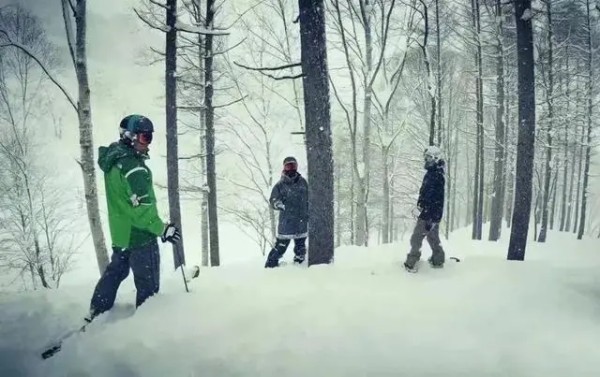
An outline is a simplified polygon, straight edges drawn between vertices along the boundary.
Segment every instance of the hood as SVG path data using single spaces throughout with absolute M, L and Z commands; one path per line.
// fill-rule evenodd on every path
M 136 156 L 137 154 L 134 149 L 127 145 L 121 142 L 115 142 L 107 146 L 103 146 L 99 148 L 98 163 L 103 172 L 108 173 L 117 162 L 119 160 L 125 157 L 132 156 Z

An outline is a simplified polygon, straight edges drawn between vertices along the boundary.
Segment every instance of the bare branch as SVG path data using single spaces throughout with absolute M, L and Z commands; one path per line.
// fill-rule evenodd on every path
M 74 17 L 76 17 L 77 13 L 76 11 L 76 7 L 74 3 L 73 4 L 73 0 L 66 0 L 68 1 L 68 5 L 69 5 L 72 11 Z
M 32 53 L 24 46 L 17 43 L 13 43 L 6 32 L 0 29 L 0 33 L 5 34 L 9 42 L 6 44 L 1 44 L 0 48 L 7 47 L 15 47 L 23 52 L 34 60 L 40 67 L 51 81 L 60 89 L 76 112 L 79 110 L 75 102 L 66 90 L 54 77 L 47 69 L 41 61 Z
M 149 2 L 166 10 L 169 10 L 169 7 L 165 4 L 157 2 L 159 1 L 154 0 L 148 0 Z
M 74 48 L 75 42 L 73 35 L 73 31 L 71 18 L 68 13 L 68 6 L 70 6 L 74 15 L 76 12 L 74 8 L 74 4 L 69 0 L 61 0 L 62 6 L 63 17 L 66 35 L 67 43 L 73 65 L 76 70 L 76 63 L 75 52 Z
M 267 0 L 263 0 L 259 1 L 255 4 L 249 8 L 239 15 L 238 16 L 230 25 L 222 29 L 230 29 L 237 24 L 238 21 L 243 18 L 244 15 L 249 12 L 253 10 L 260 5 L 261 5 Z
M 233 63 L 238 66 L 245 69 L 253 71 L 274 71 L 283 70 L 295 67 L 301 67 L 301 63 L 294 63 L 281 66 L 273 67 L 250 67 L 234 61 Z
M 245 100 L 244 99 L 248 96 L 247 95 L 243 96 L 243 97 L 225 104 L 221 105 L 215 105 L 212 107 L 216 109 L 220 108 L 224 108 L 240 102 Z
M 206 157 L 206 154 L 193 154 L 195 155 L 187 156 L 179 156 L 178 159 L 181 160 L 188 160 L 204 158 Z
M 153 23 L 140 13 L 139 13 L 137 9 L 133 8 L 133 10 L 140 20 L 150 27 L 157 30 L 167 33 L 168 29 L 166 25 L 157 25 Z

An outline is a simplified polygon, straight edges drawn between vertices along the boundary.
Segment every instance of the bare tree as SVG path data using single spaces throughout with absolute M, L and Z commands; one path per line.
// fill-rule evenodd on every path
M 503 33 L 504 26 L 503 17 L 503 7 L 500 0 L 496 0 L 495 8 L 496 24 L 496 38 L 497 42 L 496 51 L 496 72 L 497 76 L 496 87 L 496 131 L 494 169 L 494 188 L 492 202 L 492 208 L 489 237 L 489 241 L 495 241 L 499 239 L 501 234 L 506 182 L 505 179 L 506 160 L 505 129 L 505 74 L 504 70 L 505 60 L 504 53 Z
M 306 128 L 306 142 L 308 161 L 309 200 L 309 265 L 332 263 L 334 254 L 334 178 L 332 149 L 330 104 L 328 78 L 327 52 L 325 35 L 325 15 L 323 0 L 299 0 L 299 17 L 301 42 L 303 81 Z
M 58 63 L 54 47 L 50 44 L 37 19 L 16 4 L 0 9 L 0 24 L 3 28 L 0 39 L 0 69 L 0 156 L 4 162 L 0 172 L 0 241 L 3 245 L 3 252 L 0 258 L 3 267 L 30 274 L 34 289 L 38 281 L 45 288 L 58 287 L 60 279 L 70 266 L 74 246 L 65 242 L 66 230 L 59 225 L 64 222 L 62 210 L 64 202 L 51 187 L 41 156 L 38 151 L 41 146 L 35 144 L 46 133 L 43 129 L 32 132 L 32 123 L 37 123 L 47 111 L 42 94 L 47 88 L 48 79 L 44 70 L 47 66 L 55 68 Z
M 371 139 L 373 115 L 372 111 L 374 99 L 376 95 L 374 87 L 382 71 L 386 56 L 386 49 L 389 39 L 392 16 L 395 6 L 395 0 L 387 3 L 371 0 L 360 0 L 357 5 L 348 0 L 344 4 L 338 0 L 332 0 L 333 8 L 332 12 L 335 20 L 333 25 L 340 37 L 340 48 L 345 58 L 352 89 L 351 105 L 346 105 L 337 91 L 335 82 L 330 79 L 337 101 L 344 111 L 349 130 L 353 150 L 352 155 L 354 177 L 352 181 L 356 183 L 356 231 L 355 244 L 360 245 L 367 245 L 369 238 L 368 204 L 370 192 L 371 178 L 372 143 Z M 362 154 L 359 159 L 358 146 L 359 138 L 358 125 L 358 115 L 362 115 Z M 362 114 L 360 114 L 358 103 L 359 94 L 363 97 Z M 357 31 L 357 23 L 362 29 L 360 35 Z M 375 29 L 374 24 L 380 27 Z
M 519 85 L 519 137 L 517 157 L 517 168 L 515 194 L 515 208 L 513 214 L 510 243 L 507 258 L 509 260 L 524 260 L 529 226 L 531 206 L 535 132 L 535 80 L 534 71 L 533 40 L 531 0 L 517 0 L 514 4 L 517 29 L 517 38 Z
M 101 274 L 108 264 L 108 253 L 106 248 L 104 235 L 101 224 L 97 191 L 96 172 L 94 159 L 93 130 L 91 107 L 91 100 L 87 69 L 86 38 L 87 21 L 86 14 L 86 0 L 78 0 L 74 3 L 68 0 L 61 0 L 67 41 L 72 61 L 78 81 L 78 97 L 77 102 L 55 78 L 41 60 L 27 46 L 12 39 L 9 33 L 0 28 L 0 36 L 4 35 L 4 40 L 0 40 L 0 48 L 11 46 L 17 48 L 29 56 L 39 65 L 49 78 L 62 92 L 78 115 L 79 125 L 80 159 L 79 164 L 82 170 L 87 212 L 99 270 Z M 73 18 L 75 22 L 75 31 L 73 27 Z

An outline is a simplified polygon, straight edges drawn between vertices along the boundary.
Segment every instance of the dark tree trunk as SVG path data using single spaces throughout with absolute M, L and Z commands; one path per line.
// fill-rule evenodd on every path
M 166 10 L 166 23 L 169 30 L 166 34 L 166 54 L 165 58 L 166 64 L 165 78 L 166 120 L 167 166 L 168 197 L 170 221 L 176 224 L 179 228 L 183 236 L 181 216 L 179 188 L 178 149 L 177 124 L 177 86 L 176 82 L 177 56 L 177 31 L 175 27 L 177 10 L 177 0 L 168 0 Z M 185 263 L 185 258 L 183 241 L 173 246 L 173 256 L 175 267 L 176 268 Z
M 324 0 L 299 0 L 299 19 L 300 23 L 302 67 L 304 75 L 303 82 L 306 128 L 306 142 L 308 162 L 308 175 L 309 187 L 309 237 L 310 243 L 308 261 L 309 266 L 320 264 L 327 264 L 333 262 L 334 248 L 333 166 L 330 105 L 328 75 L 324 7 Z
M 585 232 L 587 208 L 588 192 L 591 151 L 592 122 L 593 112 L 593 82 L 594 78 L 593 71 L 593 53 L 591 23 L 590 4 L 590 0 L 586 0 L 587 14 L 587 30 L 588 56 L 586 69 L 588 74 L 587 83 L 587 128 L 584 147 L 585 149 L 585 162 L 583 176 L 583 187 L 582 198 L 581 215 L 577 237 L 580 241 L 582 239 Z
M 442 145 L 443 131 L 442 126 L 443 122 L 442 115 L 442 83 L 441 60 L 441 52 L 440 19 L 439 0 L 435 0 L 436 17 L 435 21 L 436 23 L 436 46 L 437 60 L 436 64 L 437 78 L 437 121 L 438 125 L 437 134 L 437 143 L 440 147 Z M 450 192 L 450 187 L 448 187 L 448 192 Z M 449 134 L 445 136 L 450 138 Z M 450 171 L 450 168 L 447 169 Z
M 206 132 L 206 155 L 208 195 L 208 214 L 209 224 L 210 260 L 211 266 L 220 266 L 219 238 L 218 223 L 217 196 L 216 169 L 215 142 L 214 118 L 213 95 L 214 91 L 213 72 L 213 35 L 207 34 L 205 37 L 205 97 L 204 101 Z M 207 30 L 212 30 L 215 13 L 215 0 L 207 0 L 205 26 Z
M 517 155 L 517 165 L 515 195 L 515 205 L 512 222 L 511 235 L 507 258 L 509 260 L 524 260 L 528 234 L 531 207 L 535 133 L 535 95 L 534 56 L 531 5 L 531 0 L 518 0 L 514 2 L 517 30 L 518 76 L 519 110 L 519 125 Z
M 341 226 L 342 221 L 341 220 L 341 197 L 340 193 L 341 183 L 341 173 L 342 172 L 338 171 L 335 176 L 335 208 L 336 213 L 335 216 L 335 247 L 339 247 L 341 244 L 341 235 L 342 231 Z
M 496 142 L 494 168 L 494 188 L 492 198 L 492 209 L 489 239 L 491 241 L 496 241 L 500 238 L 502 225 L 504 203 L 505 181 L 505 171 L 506 167 L 505 156 L 505 140 L 504 107 L 505 98 L 504 89 L 504 52 L 502 40 L 503 24 L 502 20 L 503 16 L 502 11 L 502 5 L 500 0 L 496 0 L 496 18 L 498 19 L 497 32 L 497 45 L 496 52 L 497 56 L 496 67 L 497 78 L 496 87 Z
M 481 31 L 480 18 L 480 7 L 479 0 L 472 0 L 473 21 L 473 25 L 476 31 L 477 37 L 476 45 L 477 49 L 475 57 L 477 69 L 476 86 L 476 115 L 477 133 L 475 175 L 474 189 L 473 224 L 472 238 L 478 240 L 482 239 L 484 195 L 484 158 L 483 154 L 484 150 L 483 145 L 484 141 L 483 134 L 483 78 L 482 49 L 480 35 Z
M 426 68 L 427 78 L 428 93 L 430 97 L 430 104 L 429 137 L 429 145 L 435 145 L 435 136 L 436 130 L 435 126 L 436 120 L 436 113 L 437 107 L 435 94 L 433 93 L 432 80 L 432 75 L 431 66 L 427 49 L 428 45 L 429 29 L 428 5 L 422 0 L 420 1 L 423 7 L 424 27 L 423 42 L 420 46 L 422 51 L 424 64 Z

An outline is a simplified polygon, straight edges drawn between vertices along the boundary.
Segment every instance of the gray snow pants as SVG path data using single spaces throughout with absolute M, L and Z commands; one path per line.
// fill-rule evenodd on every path
M 423 240 L 426 237 L 432 251 L 431 263 L 435 265 L 442 265 L 445 261 L 445 255 L 439 236 L 439 224 L 434 223 L 432 226 L 427 220 L 418 219 L 418 220 L 410 240 L 411 249 L 407 256 L 406 263 L 409 267 L 414 267 L 416 263 L 420 260 L 421 254 L 421 248 Z M 427 230 L 429 223 L 431 228 Z

